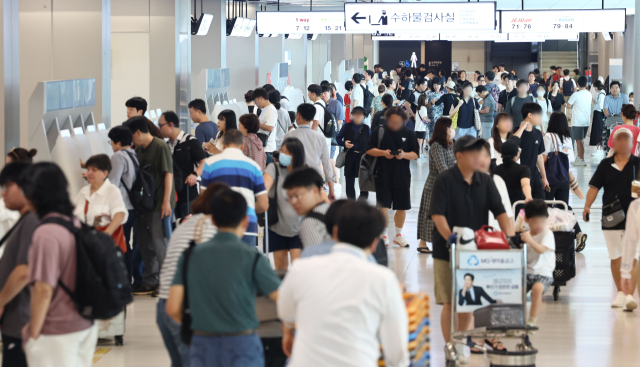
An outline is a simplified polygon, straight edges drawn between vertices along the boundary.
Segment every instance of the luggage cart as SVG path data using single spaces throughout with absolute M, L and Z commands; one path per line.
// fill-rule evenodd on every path
M 485 352 L 492 366 L 508 367 L 513 366 L 523 366 L 534 367 L 537 351 L 529 341 L 529 334 L 539 329 L 525 324 L 526 306 L 526 245 L 521 249 L 497 250 L 477 250 L 457 249 L 454 234 L 449 239 L 452 279 L 452 294 L 451 341 L 445 345 L 446 367 L 455 367 L 458 356 L 456 344 L 466 345 L 467 338 L 498 339 L 519 339 L 520 343 L 516 347 L 516 351 L 498 351 L 490 350 L 483 346 L 476 347 Z M 458 275 L 467 273 L 478 274 L 483 271 L 487 271 L 494 274 L 503 272 L 504 278 L 513 281 L 509 289 L 514 289 L 509 296 L 509 303 L 496 304 L 501 307 L 490 306 L 484 307 L 480 306 L 480 310 L 484 311 L 489 310 L 481 315 L 475 312 L 477 325 L 480 318 L 491 321 L 489 326 L 478 327 L 470 330 L 454 332 L 457 328 L 457 316 L 460 301 L 458 291 Z
M 556 248 L 556 266 L 554 272 L 553 295 L 554 301 L 558 301 L 562 286 L 566 286 L 567 282 L 575 277 L 576 273 L 576 265 L 575 234 L 573 230 L 569 232 L 553 232 Z M 558 205 L 563 206 L 565 211 L 569 211 L 567 203 L 556 200 L 548 200 L 544 202 L 550 205 Z M 516 201 L 513 206 L 514 216 L 518 217 L 515 211 L 516 206 L 524 204 L 524 201 Z

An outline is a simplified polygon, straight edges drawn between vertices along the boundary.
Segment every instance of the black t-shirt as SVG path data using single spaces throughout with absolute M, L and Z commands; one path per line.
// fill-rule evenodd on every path
M 404 88 L 401 93 L 401 99 L 407 101 L 411 98 L 411 96 L 413 93 L 412 89 L 413 83 L 413 79 L 409 78 L 405 78 L 401 83 L 401 86 Z
M 386 125 L 375 127 L 372 131 L 367 150 L 374 148 L 393 151 L 398 150 L 402 150 L 407 153 L 412 151 L 419 155 L 419 147 L 415 132 L 405 126 L 395 132 L 390 130 Z M 394 158 L 390 159 L 383 157 L 378 157 L 375 170 L 376 180 L 376 187 L 405 188 L 409 188 L 411 183 L 410 161 L 405 159 L 399 160 Z M 378 148 L 378 135 L 381 129 L 384 129 L 382 143 Z
M 373 117 L 371 124 L 371 129 L 372 129 L 380 125 L 386 125 L 386 123 L 385 114 L 388 109 L 388 108 L 383 109 L 383 110 L 376 112 L 374 116 Z
M 450 112 L 452 106 L 456 106 L 460 97 L 453 93 L 446 93 L 435 102 L 436 106 L 437 105 L 443 104 L 443 116 L 449 116 Z
M 537 166 L 537 160 L 539 155 L 544 153 L 545 149 L 543 140 L 543 136 L 541 132 L 534 127 L 531 131 L 523 131 L 520 143 L 521 154 L 520 159 L 521 165 L 528 167 L 531 175 L 531 183 L 532 187 L 541 184 L 541 176 Z
M 470 228 L 475 231 L 488 224 L 490 210 L 496 218 L 505 211 L 500 194 L 491 176 L 485 173 L 475 172 L 470 186 L 465 180 L 457 165 L 453 167 L 442 172 L 436 179 L 433 190 L 429 215 L 443 215 L 447 220 L 450 230 L 457 226 Z M 449 252 L 446 246 L 447 239 L 443 238 L 434 225 L 433 258 L 449 261 Z
M 501 177 L 505 182 L 511 203 L 522 200 L 525 200 L 525 196 L 522 190 L 521 181 L 524 178 L 531 178 L 530 169 L 527 167 L 510 160 L 503 162 L 503 164 L 495 168 L 492 173 Z
M 506 89 L 500 92 L 498 103 L 502 105 L 504 109 L 505 107 L 506 109 L 506 103 L 513 97 L 518 95 L 517 89 L 513 88 L 511 92 L 507 92 Z
M 621 172 L 618 168 L 612 167 L 615 163 L 614 156 L 604 159 L 599 164 L 595 173 L 589 182 L 589 186 L 599 189 L 604 188 L 602 200 L 603 206 L 610 204 L 619 198 L 625 214 L 627 213 L 630 203 L 634 200 L 631 196 L 631 183 L 634 179 L 634 166 L 636 176 L 640 170 L 640 159 L 632 154 L 629 161 L 625 166 Z M 613 228 L 606 228 L 612 230 L 625 230 L 626 220 Z

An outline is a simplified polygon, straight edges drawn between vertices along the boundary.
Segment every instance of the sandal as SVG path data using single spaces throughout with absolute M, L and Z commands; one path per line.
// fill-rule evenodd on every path
M 503 343 L 499 340 L 495 339 L 493 340 L 485 339 L 485 343 L 490 345 L 494 351 L 499 352 L 507 352 L 507 350 Z
M 472 341 L 471 337 L 467 337 L 467 346 L 470 347 L 470 350 L 472 354 L 484 354 L 484 351 L 481 349 L 479 348 L 483 347 Z
M 418 247 L 417 250 L 417 252 L 424 254 L 432 254 L 432 250 L 431 250 L 427 247 Z

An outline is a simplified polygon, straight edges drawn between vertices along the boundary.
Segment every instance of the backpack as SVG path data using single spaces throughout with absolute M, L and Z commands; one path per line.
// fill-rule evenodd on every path
M 335 140 L 339 132 L 338 128 L 337 121 L 333 113 L 324 105 L 316 101 L 315 105 L 321 106 L 324 110 L 324 128 L 320 126 L 319 127 L 323 134 L 327 138 L 331 138 L 333 142 Z
M 155 182 L 154 177 L 146 170 L 152 166 L 148 165 L 141 169 L 138 162 L 130 152 L 126 151 L 125 152 L 130 158 L 134 165 L 135 173 L 135 179 L 130 189 L 129 187 L 128 189 L 121 177 L 121 182 L 129 197 L 131 204 L 137 212 L 151 212 L 155 207 Z
M 517 96 L 516 97 L 512 97 L 509 101 L 510 101 L 510 105 L 512 109 L 514 104 Z M 529 94 L 528 97 L 531 98 L 531 102 L 533 103 L 537 103 L 535 97 L 532 96 L 534 95 Z M 514 112 L 515 111 L 511 111 L 512 115 Z
M 376 192 L 375 182 L 376 172 L 375 170 L 378 157 L 373 157 L 367 154 L 363 154 L 361 158 L 360 163 L 358 177 L 360 189 L 362 191 L 369 191 Z M 382 142 L 384 134 L 384 128 L 381 124 L 378 128 L 379 129 L 378 136 L 378 142 L 376 148 L 380 149 Z
M 494 99 L 494 101 L 499 101 L 500 91 L 500 90 L 496 84 L 494 83 L 489 83 L 493 85 L 492 86 L 490 90 L 491 94 Z
M 575 92 L 573 80 L 571 79 L 567 80 L 563 79 L 563 89 L 562 94 L 565 96 L 569 96 L 573 94 Z
M 77 256 L 75 292 L 72 292 L 60 279 L 57 284 L 68 294 L 75 304 L 78 311 L 82 317 L 91 320 L 107 320 L 121 313 L 126 305 L 133 301 L 129 277 L 124 260 L 124 255 L 110 236 L 84 224 L 78 229 L 71 221 L 58 217 L 51 217 L 45 220 L 40 224 L 54 223 L 63 227 L 74 235 L 76 242 L 76 252 Z
M 185 182 L 186 178 L 177 163 L 175 159 L 173 159 L 173 172 L 174 184 L 175 192 L 182 192 L 185 186 Z M 174 149 L 174 153 L 176 148 L 181 145 L 184 144 L 189 152 L 189 162 L 193 167 L 193 163 L 191 159 L 190 148 L 187 143 L 191 140 L 196 138 L 189 134 L 185 134 L 185 139 L 183 142 L 179 142 Z
M 373 92 L 369 91 L 368 87 L 367 87 L 360 85 L 362 87 L 363 91 L 363 107 L 365 110 L 365 117 L 369 117 L 372 108 L 372 104 L 374 97 Z

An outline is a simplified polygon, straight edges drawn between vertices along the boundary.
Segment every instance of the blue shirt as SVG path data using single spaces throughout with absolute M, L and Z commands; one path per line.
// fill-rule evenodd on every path
M 619 115 L 621 114 L 621 109 L 624 104 L 629 104 L 629 96 L 623 93 L 619 93 L 618 97 L 614 98 L 612 94 L 606 95 L 603 109 L 607 109 L 610 116 Z
M 200 143 L 204 143 L 208 142 L 212 139 L 214 139 L 218 133 L 218 125 L 211 121 L 207 121 L 205 122 L 199 123 L 195 130 L 195 136 Z
M 225 148 L 222 153 L 212 156 L 205 160 L 202 177 L 202 186 L 207 187 L 210 183 L 223 182 L 229 185 L 233 190 L 242 194 L 247 202 L 247 215 L 249 218 L 249 225 L 244 235 L 257 236 L 257 216 L 255 210 L 256 197 L 267 194 L 261 167 L 254 161 L 250 158 L 246 157 L 240 149 L 234 148 Z
M 329 103 L 327 104 L 327 108 L 333 113 L 337 121 L 338 120 L 345 120 L 345 114 L 343 105 L 339 100 L 335 99 L 330 99 Z
M 342 96 L 338 93 L 336 91 L 337 100 L 344 105 L 344 100 Z

